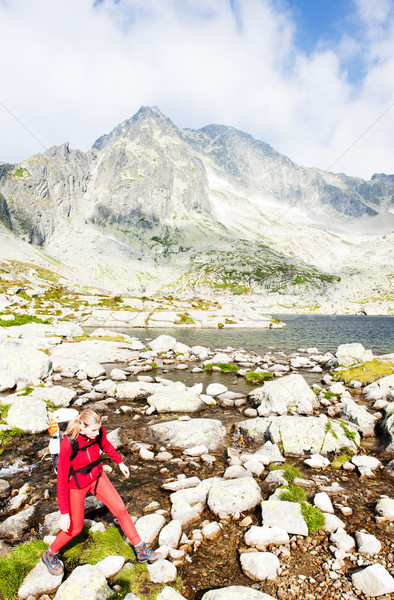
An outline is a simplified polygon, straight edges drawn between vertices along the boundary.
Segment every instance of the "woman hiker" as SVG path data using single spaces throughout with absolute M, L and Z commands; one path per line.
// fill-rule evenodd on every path
M 73 538 L 82 531 L 84 520 L 84 500 L 89 491 L 106 505 L 113 515 L 117 518 L 122 529 L 133 545 L 139 562 L 153 562 L 161 557 L 158 552 L 154 552 L 141 540 L 133 522 L 121 498 L 103 470 L 100 458 L 100 449 L 117 463 L 123 475 L 128 478 L 130 474 L 129 469 L 122 460 L 120 455 L 109 441 L 105 429 L 101 426 L 101 415 L 94 410 L 86 409 L 69 421 L 66 433 L 61 442 L 57 476 L 57 491 L 60 514 L 60 525 L 61 531 L 53 542 L 43 554 L 42 559 L 51 574 L 58 575 L 63 574 L 63 564 L 58 556 L 58 551 Z

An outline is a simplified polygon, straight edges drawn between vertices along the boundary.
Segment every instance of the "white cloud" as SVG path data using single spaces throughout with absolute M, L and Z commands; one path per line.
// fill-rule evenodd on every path
M 362 38 L 351 37 L 344 29 L 342 44 L 307 55 L 295 47 L 294 34 L 296 25 L 290 12 L 280 3 L 267 0 L 235 0 L 234 12 L 227 0 L 105 0 L 93 6 L 93 0 L 0 0 L 1 101 L 47 147 L 69 141 L 72 147 L 87 150 L 96 139 L 136 112 L 142 104 L 156 105 L 179 126 L 198 128 L 213 122 L 233 125 L 267 142 L 299 164 L 327 169 L 334 163 L 333 170 L 369 178 L 373 172 L 394 172 L 391 132 L 394 128 L 394 107 L 378 120 L 394 100 L 394 12 L 391 0 L 376 0 L 372 17 L 368 0 L 357 0 Z M 38 142 L 0 105 L 0 161 L 15 162 L 43 149 Z M 343 64 L 352 56 L 363 63 L 366 70 L 362 80 L 354 83 L 346 77 Z M 335 164 L 348 147 L 352 148 Z

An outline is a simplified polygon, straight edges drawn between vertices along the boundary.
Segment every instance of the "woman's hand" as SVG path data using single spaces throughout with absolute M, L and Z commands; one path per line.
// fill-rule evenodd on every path
M 70 527 L 70 517 L 69 513 L 65 513 L 67 514 L 61 514 L 60 517 L 60 522 L 59 524 L 62 531 L 67 532 Z
M 118 465 L 122 473 L 125 477 L 126 478 L 128 478 L 130 474 L 129 468 L 127 466 L 124 462 L 122 462 Z

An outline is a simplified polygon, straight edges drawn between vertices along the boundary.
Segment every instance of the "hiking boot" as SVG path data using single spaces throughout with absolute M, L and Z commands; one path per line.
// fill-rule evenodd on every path
M 144 541 L 139 545 L 134 547 L 134 548 L 138 562 L 147 562 L 152 563 L 158 560 L 161 556 L 159 552 L 155 552 L 150 549 Z
M 64 571 L 63 563 L 59 558 L 57 553 L 52 553 L 48 547 L 42 556 L 42 560 L 46 566 L 49 572 L 53 575 L 62 575 Z

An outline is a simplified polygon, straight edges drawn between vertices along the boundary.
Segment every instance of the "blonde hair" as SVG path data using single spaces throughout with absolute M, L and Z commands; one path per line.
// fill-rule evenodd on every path
M 86 426 L 91 425 L 101 425 L 102 420 L 101 416 L 97 411 L 90 409 L 86 409 L 69 421 L 65 434 L 69 436 L 72 440 L 76 438 L 80 432 L 81 424 Z

